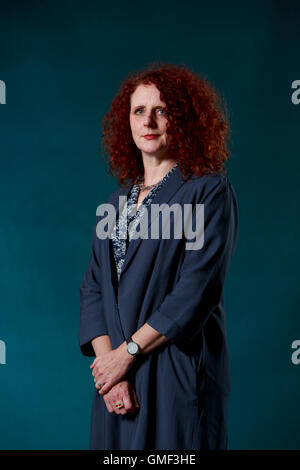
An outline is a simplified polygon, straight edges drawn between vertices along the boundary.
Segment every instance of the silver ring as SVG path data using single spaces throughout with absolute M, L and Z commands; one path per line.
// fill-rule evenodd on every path
M 101 387 L 102 385 L 100 381 L 99 380 L 96 382 L 96 386 L 97 385 Z
M 119 409 L 123 407 L 124 406 L 122 402 L 120 401 L 115 403 L 115 407 Z

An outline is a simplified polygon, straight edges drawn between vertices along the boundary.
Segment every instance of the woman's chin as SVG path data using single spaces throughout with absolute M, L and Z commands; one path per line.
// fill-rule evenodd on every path
M 144 145 L 140 147 L 141 152 L 142 152 L 148 155 L 151 155 L 156 156 L 154 155 L 161 156 L 165 154 L 166 154 L 167 149 L 165 146 L 159 145 Z

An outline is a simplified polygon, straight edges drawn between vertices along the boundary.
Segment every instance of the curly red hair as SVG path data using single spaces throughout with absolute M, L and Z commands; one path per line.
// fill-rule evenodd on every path
M 139 175 L 143 174 L 143 165 L 141 153 L 132 138 L 129 117 L 131 96 L 139 84 L 154 84 L 160 92 L 160 98 L 166 105 L 167 121 L 167 133 L 169 137 L 169 153 L 175 155 L 184 178 L 189 179 L 190 175 L 196 174 L 201 175 L 205 173 L 227 173 L 224 164 L 230 154 L 227 145 L 227 140 L 229 136 L 229 128 L 226 105 L 224 100 L 217 92 L 207 79 L 191 71 L 184 65 L 179 66 L 154 62 L 148 66 L 146 70 L 132 73 L 124 80 L 112 102 L 111 107 L 103 119 L 102 126 L 102 142 L 104 150 L 109 156 L 108 164 L 109 168 L 108 173 L 114 176 L 121 185 L 132 183 Z

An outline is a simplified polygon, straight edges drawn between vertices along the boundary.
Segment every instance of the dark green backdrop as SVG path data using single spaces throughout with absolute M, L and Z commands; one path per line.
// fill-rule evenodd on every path
M 0 105 L 0 132 L 1 268 L 0 339 L 6 343 L 6 364 L 0 365 L 0 449 L 88 449 L 90 417 L 94 385 L 89 367 L 92 360 L 81 355 L 77 339 L 79 323 L 79 286 L 89 258 L 90 239 L 96 209 L 117 186 L 117 181 L 107 177 L 99 152 L 101 141 L 101 122 L 120 83 L 127 74 L 156 60 L 185 65 L 206 76 L 227 100 L 232 128 L 231 159 L 227 167 L 228 176 L 237 193 L 240 215 L 239 241 L 227 280 L 225 296 L 232 383 L 229 413 L 229 449 L 299 449 L 300 407 L 299 397 L 300 367 L 291 362 L 291 343 L 300 337 L 299 292 L 299 136 L 300 106 L 291 102 L 291 83 L 299 78 L 300 3 L 276 1 L 164 1 L 157 5 L 142 2 L 40 1 L 15 2 L 1 0 L 0 5 L 0 79 L 6 83 L 6 105 Z

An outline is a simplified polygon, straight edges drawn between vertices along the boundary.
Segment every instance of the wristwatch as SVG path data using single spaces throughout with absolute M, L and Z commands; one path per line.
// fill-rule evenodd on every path
M 140 353 L 140 347 L 137 343 L 133 341 L 132 337 L 130 336 L 127 340 L 126 338 L 127 348 L 128 353 L 132 355 L 133 356 L 138 356 Z

